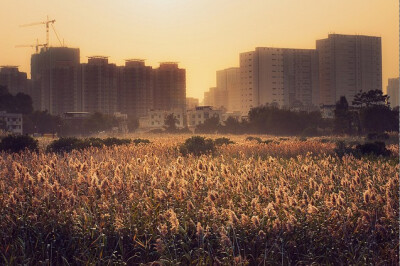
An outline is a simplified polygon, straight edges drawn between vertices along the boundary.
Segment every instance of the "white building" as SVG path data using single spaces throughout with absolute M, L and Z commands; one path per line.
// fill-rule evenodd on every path
M 399 83 L 399 78 L 392 78 L 388 80 L 387 93 L 387 94 L 389 97 L 389 102 L 391 107 L 393 108 L 397 106 L 399 106 L 399 92 L 400 88 Z
M 329 34 L 328 38 L 316 41 L 316 48 L 318 52 L 319 62 L 319 73 L 320 103 L 324 105 L 333 105 L 340 100 L 340 96 L 345 96 L 351 107 L 354 96 L 361 91 L 366 92 L 373 90 L 382 90 L 382 60 L 381 37 L 354 35 Z
M 187 118 L 188 126 L 191 127 L 195 127 L 200 124 L 204 123 L 205 121 L 206 120 L 215 116 L 217 116 L 220 120 L 222 117 L 222 110 L 215 110 L 210 106 L 199 106 L 194 109 L 190 110 L 187 110 Z
M 0 111 L 0 119 L 3 129 L 4 129 L 8 132 L 15 134 L 23 134 L 23 121 L 22 114 L 19 114 L 7 113 L 4 111 Z
M 163 110 L 150 110 L 147 115 L 147 116 L 139 118 L 139 128 L 146 129 L 161 129 L 164 127 L 165 123 L 164 124 L 165 119 L 168 115 L 172 113 L 178 121 L 176 124 L 177 128 L 183 128 L 185 125 L 184 113 L 180 110 L 165 111 Z
M 267 104 L 272 104 L 281 107 L 289 107 L 300 102 L 305 106 L 318 105 L 318 57 L 315 49 L 296 49 L 259 47 L 252 51 L 240 54 L 240 79 L 241 95 L 240 110 L 243 115 L 247 115 L 251 108 Z

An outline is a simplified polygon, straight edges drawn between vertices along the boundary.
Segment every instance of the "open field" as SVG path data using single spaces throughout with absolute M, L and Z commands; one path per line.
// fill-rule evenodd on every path
M 94 264 L 121 263 L 134 264 L 155 262 L 168 265 L 183 264 L 237 264 L 241 265 L 310 264 L 314 262 L 325 264 L 398 264 L 399 232 L 399 205 L 398 190 L 399 186 L 398 143 L 388 147 L 394 155 L 390 158 L 367 158 L 357 159 L 351 156 L 339 158 L 334 154 L 335 144 L 317 139 L 306 140 L 275 138 L 275 142 L 267 144 L 246 141 L 244 136 L 229 137 L 237 143 L 219 147 L 214 155 L 181 156 L 177 147 L 188 135 L 159 137 L 147 136 L 153 143 L 88 149 L 67 154 L 40 153 L 0 154 L 0 264 Z M 49 140 L 41 140 L 41 145 L 46 145 Z

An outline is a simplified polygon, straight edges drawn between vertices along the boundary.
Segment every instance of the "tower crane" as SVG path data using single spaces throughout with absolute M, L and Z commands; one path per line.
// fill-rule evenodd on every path
M 31 26 L 40 25 L 44 24 L 46 28 L 46 43 L 43 45 L 46 50 L 48 49 L 49 45 L 49 26 L 51 25 L 55 33 L 57 38 L 61 45 L 63 45 L 62 44 L 55 30 L 53 25 L 56 21 L 55 19 L 51 20 L 50 20 L 47 15 L 47 20 L 45 21 L 32 23 L 28 24 L 20 25 L 20 27 L 26 27 Z
M 39 51 L 39 47 L 46 47 L 46 44 L 39 44 L 38 40 L 36 40 L 36 44 L 32 45 L 18 45 L 14 46 L 17 48 L 26 47 L 30 47 L 35 48 L 36 53 L 40 52 Z

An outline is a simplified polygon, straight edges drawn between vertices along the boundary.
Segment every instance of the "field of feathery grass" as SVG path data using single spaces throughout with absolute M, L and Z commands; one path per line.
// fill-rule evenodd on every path
M 185 141 L 186 134 L 172 139 L 168 137 L 149 137 L 153 143 L 88 149 L 64 154 L 23 152 L 19 154 L 0 153 L 0 264 L 49 264 L 53 265 L 125 263 L 129 265 L 155 262 L 166 265 L 209 264 L 269 265 L 282 264 L 398 264 L 399 232 L 399 186 L 398 143 L 388 146 L 394 155 L 390 158 L 355 158 L 351 156 L 337 157 L 334 152 L 335 144 L 314 139 L 303 141 L 294 138 L 280 139 L 268 144 L 245 141 L 243 136 L 230 137 L 237 143 L 218 147 L 214 155 L 182 156 L 177 146 Z

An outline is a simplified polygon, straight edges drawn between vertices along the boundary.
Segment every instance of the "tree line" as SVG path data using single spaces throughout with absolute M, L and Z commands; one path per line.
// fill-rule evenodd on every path
M 59 116 L 52 115 L 47 111 L 33 111 L 33 103 L 31 97 L 28 95 L 21 93 L 14 95 L 10 94 L 5 86 L 0 86 L 0 111 L 5 111 L 8 113 L 19 113 L 23 115 L 23 134 L 43 134 L 47 133 L 61 135 L 61 136 L 84 135 L 89 135 L 98 133 L 102 131 L 109 131 L 114 127 L 118 126 L 118 120 L 112 116 L 99 113 L 94 113 L 83 119 L 77 120 L 66 119 Z M 139 127 L 137 119 L 128 119 L 128 131 L 134 131 Z

